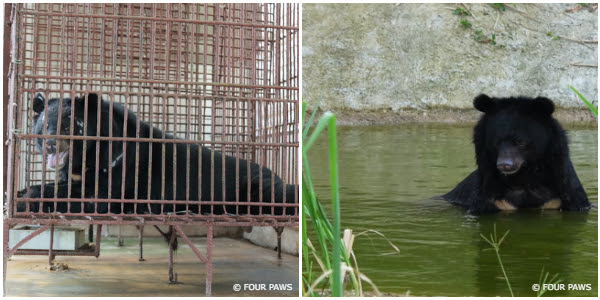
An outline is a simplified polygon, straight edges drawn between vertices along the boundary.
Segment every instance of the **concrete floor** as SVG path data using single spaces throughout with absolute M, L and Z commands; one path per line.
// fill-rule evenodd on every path
M 162 238 L 150 237 L 144 239 L 144 262 L 138 262 L 137 237 L 125 238 L 125 244 L 122 248 L 117 246 L 116 238 L 102 238 L 100 257 L 74 257 L 58 256 L 55 262 L 69 265 L 66 271 L 49 271 L 47 256 L 13 256 L 8 262 L 5 296 L 41 296 L 48 297 L 71 296 L 205 296 L 205 266 L 195 255 L 184 241 L 179 238 L 179 248 L 174 256 L 174 270 L 178 277 L 179 284 L 168 284 L 168 247 Z M 253 245 L 246 241 L 227 238 L 215 238 L 213 249 L 213 273 L 212 296 L 299 296 L 299 262 L 296 256 L 282 254 L 282 260 L 278 259 L 275 251 Z M 204 254 L 206 249 L 206 238 L 192 238 L 194 245 Z M 236 284 L 240 285 L 240 292 L 233 291 Z

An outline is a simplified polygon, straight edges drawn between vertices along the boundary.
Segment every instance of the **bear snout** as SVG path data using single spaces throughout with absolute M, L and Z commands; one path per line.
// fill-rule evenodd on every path
M 510 175 L 515 173 L 518 172 L 523 162 L 517 159 L 516 159 L 504 157 L 499 157 L 497 161 L 496 168 L 497 166 L 498 171 L 505 175 Z
M 47 139 L 46 142 L 46 151 L 48 154 L 52 154 L 56 152 L 56 143 L 57 143 L 55 139 Z

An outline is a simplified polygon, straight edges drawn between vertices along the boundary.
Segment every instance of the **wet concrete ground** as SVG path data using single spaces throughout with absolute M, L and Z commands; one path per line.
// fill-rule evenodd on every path
M 102 237 L 100 257 L 74 257 L 58 256 L 55 262 L 69 265 L 66 271 L 49 271 L 47 256 L 13 256 L 8 263 L 7 271 L 6 296 L 42 296 L 47 297 L 70 296 L 204 296 L 205 292 L 205 266 L 195 255 L 183 240 L 179 239 L 179 247 L 174 256 L 174 270 L 178 277 L 179 284 L 168 284 L 168 247 L 162 238 L 150 237 L 144 239 L 144 262 L 138 262 L 137 238 L 126 238 L 124 247 L 118 247 L 116 238 Z M 299 275 L 298 257 L 283 253 L 280 261 L 275 251 L 253 245 L 246 241 L 227 238 L 214 238 L 213 243 L 213 273 L 212 296 L 299 296 Z M 193 243 L 203 254 L 206 250 L 206 238 L 192 238 Z M 234 291 L 235 284 L 239 284 L 240 291 Z

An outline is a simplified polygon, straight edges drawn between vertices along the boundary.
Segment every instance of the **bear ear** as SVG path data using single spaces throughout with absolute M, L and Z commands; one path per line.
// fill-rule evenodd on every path
M 33 109 L 35 113 L 41 113 L 44 109 L 45 98 L 43 97 L 41 93 L 38 93 L 35 97 L 33 101 Z
M 88 96 L 88 105 L 93 105 L 95 107 L 97 106 L 98 100 L 98 95 L 95 93 L 89 93 Z
M 89 93 L 87 98 L 88 108 L 91 107 L 96 107 L 98 99 L 98 95 L 95 93 Z M 85 102 L 86 96 L 84 95 L 80 97 L 75 97 L 76 104 L 77 103 L 81 105 L 85 105 Z
M 80 97 L 77 97 L 76 95 L 75 100 L 76 104 L 83 103 L 83 102 L 85 99 L 85 95 L 84 95 Z
M 543 97 L 538 97 L 534 99 L 533 100 L 534 106 L 537 110 L 547 114 L 550 115 L 554 112 L 555 107 L 553 103 L 550 99 Z
M 493 109 L 494 105 L 494 101 L 488 96 L 484 94 L 481 94 L 474 99 L 473 104 L 476 109 L 482 112 L 487 113 L 491 111 Z

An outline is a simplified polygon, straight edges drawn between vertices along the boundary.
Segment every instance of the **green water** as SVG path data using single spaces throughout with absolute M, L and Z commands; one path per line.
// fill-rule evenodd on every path
M 386 239 L 373 234 L 359 236 L 353 245 L 361 272 L 365 274 L 384 292 L 425 296 L 510 296 L 494 252 L 480 236 L 492 234 L 495 223 L 499 236 L 509 228 L 510 232 L 501 246 L 501 256 L 515 296 L 535 296 L 531 286 L 538 282 L 542 267 L 553 275 L 558 272 L 566 291 L 549 291 L 544 296 L 598 296 L 598 249 L 598 211 L 596 207 L 587 213 L 562 213 L 555 211 L 519 211 L 514 213 L 494 214 L 477 217 L 466 215 L 464 210 L 442 201 L 429 198 L 449 191 L 475 168 L 473 148 L 471 143 L 472 127 L 441 125 L 403 125 L 382 127 L 343 127 L 338 130 L 342 228 L 350 228 L 356 233 L 368 230 L 377 230 L 400 250 L 396 253 Z M 597 130 L 593 128 L 578 128 L 568 131 L 572 161 L 591 202 L 597 205 Z M 308 153 L 317 194 L 325 208 L 329 206 L 328 166 L 326 154 L 326 138 L 321 138 Z M 569 290 L 568 284 L 589 284 L 590 290 L 579 291 Z

